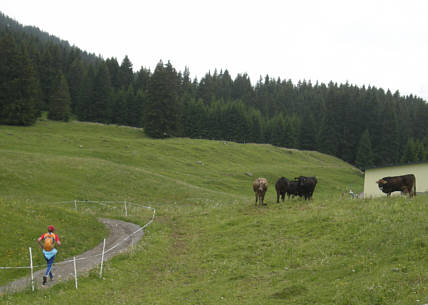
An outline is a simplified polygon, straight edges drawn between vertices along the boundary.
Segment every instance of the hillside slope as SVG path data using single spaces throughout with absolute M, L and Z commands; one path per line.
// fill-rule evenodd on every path
M 427 201 L 422 195 L 410 201 L 406 198 L 366 200 L 353 200 L 341 194 L 352 185 L 354 191 L 362 191 L 362 177 L 359 171 L 338 159 L 315 152 L 303 152 L 264 145 L 244 144 L 216 141 L 181 139 L 155 140 L 145 137 L 140 129 L 82 123 L 61 123 L 42 121 L 29 128 L 0 126 L 0 159 L 3 169 L 0 174 L 0 209 L 5 211 L 7 202 L 13 201 L 31 211 L 31 205 L 50 207 L 51 202 L 76 199 L 109 200 L 127 200 L 156 207 L 158 216 L 134 251 L 115 258 L 106 265 L 103 280 L 98 279 L 96 270 L 86 278 L 79 278 L 79 290 L 74 290 L 74 282 L 60 284 L 49 290 L 4 296 L 0 300 L 12 304 L 226 304 L 414 304 L 425 300 L 428 280 L 424 271 L 427 267 L 426 227 Z M 290 178 L 299 175 L 316 175 L 320 180 L 312 201 L 296 199 L 277 204 L 274 183 L 281 175 Z M 255 207 L 251 183 L 258 176 L 266 176 L 270 183 L 265 207 Z M 141 216 L 129 220 L 144 223 Z M 69 234 L 68 227 L 64 225 L 63 234 Z M 73 211 L 64 208 L 65 212 L 75 215 Z M 63 220 L 70 225 L 76 220 Z M 2 244 L 6 237 L 0 235 Z M 69 246 L 64 242 L 63 251 Z
M 300 175 L 318 176 L 319 182 L 319 195 L 343 192 L 351 183 L 360 191 L 362 187 L 362 177 L 358 170 L 346 163 L 336 158 L 316 152 L 291 150 L 268 145 L 252 144 L 239 144 L 231 142 L 176 138 L 164 140 L 155 140 L 145 137 L 141 129 L 74 122 L 67 124 L 41 120 L 36 126 L 27 128 L 8 126 L 0 126 L 0 145 L 2 162 L 6 170 L 1 176 L 8 184 L 2 191 L 3 196 L 18 194 L 25 197 L 27 192 L 32 198 L 43 191 L 45 197 L 62 200 L 64 191 L 68 193 L 68 198 L 87 199 L 88 188 L 94 183 L 85 183 L 93 180 L 94 176 L 98 177 L 103 176 L 103 185 L 95 185 L 96 188 L 124 187 L 123 192 L 109 195 L 111 199 L 123 199 L 123 193 L 129 193 L 125 188 L 150 183 L 154 189 L 162 187 L 158 179 L 178 183 L 185 183 L 210 191 L 223 192 L 236 196 L 251 196 L 250 184 L 258 176 L 265 176 L 271 184 L 272 191 L 276 179 L 282 176 L 290 178 Z M 143 188 L 130 193 L 132 199 L 141 199 L 141 196 L 158 198 L 152 192 Z M 37 175 L 36 179 L 27 179 L 25 185 L 15 178 L 10 178 L 11 173 L 19 174 L 23 179 Z M 129 172 L 128 178 L 117 179 L 110 173 L 106 173 L 111 170 L 117 170 L 119 175 Z M 62 185 L 60 197 L 50 188 Z M 145 180 L 136 180 L 135 175 L 143 175 Z M 105 195 L 100 194 L 97 198 L 105 199 Z M 166 200 L 170 199 L 171 194 L 166 194 Z

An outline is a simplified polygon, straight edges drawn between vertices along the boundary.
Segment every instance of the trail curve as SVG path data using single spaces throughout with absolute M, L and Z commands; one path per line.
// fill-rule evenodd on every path
M 110 232 L 106 240 L 106 244 L 105 249 L 111 249 L 111 251 L 107 251 L 104 256 L 104 262 L 110 259 L 117 254 L 125 252 L 131 245 L 137 243 L 143 237 L 144 232 L 139 225 L 119 220 L 103 218 L 99 220 L 104 223 L 108 228 Z M 48 280 L 46 285 L 42 286 L 42 278 L 45 271 L 45 267 L 41 270 L 34 272 L 34 286 L 38 289 L 42 289 L 50 287 L 60 282 L 63 282 L 74 278 L 74 265 L 71 258 L 55 264 L 53 268 L 54 280 L 52 281 Z M 103 247 L 103 242 L 102 242 L 94 248 L 76 256 L 76 267 L 78 276 L 87 273 L 92 269 L 101 263 L 101 255 Z M 11 293 L 23 290 L 27 288 L 31 289 L 31 276 L 27 276 L 13 281 L 6 285 L 0 287 L 0 295 L 7 293 Z

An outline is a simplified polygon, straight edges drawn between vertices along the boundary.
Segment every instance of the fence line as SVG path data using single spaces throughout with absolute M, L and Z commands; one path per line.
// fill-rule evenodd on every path
M 144 208 L 149 209 L 153 211 L 150 221 L 118 242 L 107 250 L 104 249 L 105 245 L 105 239 L 104 241 L 104 245 L 102 253 L 86 257 L 77 258 L 73 256 L 73 259 L 63 261 L 53 264 L 56 265 L 63 265 L 69 263 L 74 263 L 75 267 L 77 261 L 85 260 L 94 257 L 102 256 L 102 259 L 104 259 L 104 255 L 110 252 L 115 249 L 121 244 L 134 236 L 134 235 L 143 230 L 153 222 L 155 218 L 156 213 L 156 209 L 151 207 L 137 204 L 125 201 L 91 201 L 87 200 L 84 201 L 78 200 L 71 201 L 53 202 L 53 204 L 58 204 L 73 203 L 76 210 L 77 210 L 77 203 L 95 203 L 113 208 L 118 208 L 116 207 L 112 207 L 103 203 L 119 203 L 123 204 L 125 202 L 125 216 L 128 216 L 128 213 L 126 205 L 130 206 L 133 205 Z M 32 258 L 29 266 L 0 266 L 0 270 L 15 269 L 31 269 L 31 273 L 34 268 L 41 268 L 46 266 L 44 265 L 32 265 Z M 77 287 L 77 273 L 76 275 L 76 289 Z M 30 249 L 30 257 L 31 255 L 31 247 Z

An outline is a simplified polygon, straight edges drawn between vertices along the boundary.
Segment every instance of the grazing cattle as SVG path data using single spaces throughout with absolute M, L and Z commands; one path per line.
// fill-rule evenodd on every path
M 399 191 L 403 193 L 409 193 L 411 199 L 416 193 L 416 180 L 414 174 L 410 174 L 406 175 L 390 177 L 385 177 L 377 181 L 376 182 L 379 188 L 382 192 L 386 193 L 389 198 L 391 193 L 395 191 Z
M 276 190 L 277 194 L 277 203 L 279 203 L 279 197 L 280 199 L 280 195 L 283 202 L 284 202 L 286 192 L 287 192 L 289 182 L 287 178 L 283 177 L 282 177 L 278 179 L 275 185 Z
M 253 185 L 253 189 L 255 193 L 255 205 L 257 205 L 257 201 L 259 201 L 260 206 L 261 205 L 265 204 L 263 203 L 265 194 L 268 188 L 268 183 L 266 179 L 264 178 L 258 178 L 254 181 Z
M 300 176 L 295 178 L 295 182 L 296 181 L 298 186 L 297 188 L 297 192 L 299 196 L 304 196 L 305 200 L 311 199 L 315 188 L 317 183 L 317 181 L 316 177 L 310 177 Z
M 292 197 L 293 199 L 294 197 L 295 196 L 300 196 L 298 190 L 298 182 L 296 181 L 289 181 L 287 190 L 286 192 L 289 199 L 291 195 Z

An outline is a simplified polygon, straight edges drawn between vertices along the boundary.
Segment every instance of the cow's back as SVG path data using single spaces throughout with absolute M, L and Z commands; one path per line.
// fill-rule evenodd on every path
M 404 183 L 408 186 L 411 187 L 409 186 L 414 186 L 416 178 L 415 177 L 413 174 L 410 174 L 402 176 L 403 178 Z
M 276 190 L 279 192 L 279 191 L 283 191 L 285 192 L 287 190 L 289 182 L 287 178 L 283 177 L 282 177 L 278 179 L 275 185 Z

